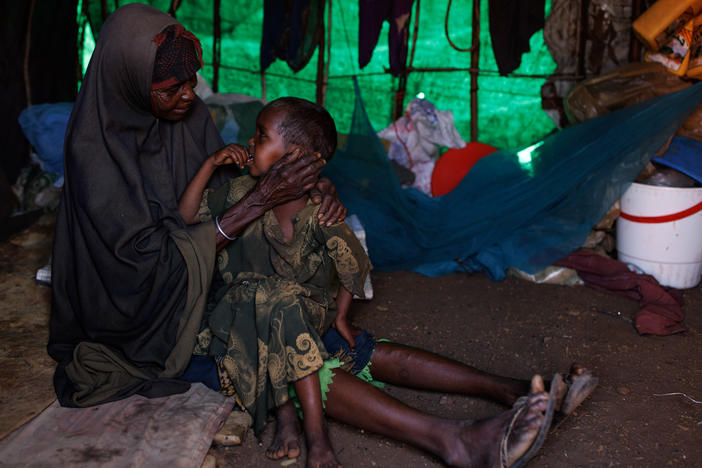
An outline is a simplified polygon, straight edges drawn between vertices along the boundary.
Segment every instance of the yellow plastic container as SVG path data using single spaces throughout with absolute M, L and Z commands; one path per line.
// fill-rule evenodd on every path
M 662 64 L 671 72 L 679 76 L 685 75 L 688 70 L 690 55 L 690 49 L 694 31 L 695 19 L 688 22 L 685 26 L 676 31 L 666 44 L 661 47 L 657 52 L 647 51 L 645 55 L 644 60 L 648 62 L 657 62 Z
M 694 29 L 689 54 L 688 69 L 686 73 L 687 76 L 692 78 L 701 79 L 702 77 L 702 15 L 700 15 L 694 19 Z
M 646 46 L 650 50 L 657 51 L 663 46 L 667 44 L 670 39 L 674 34 L 702 11 L 702 0 L 659 0 L 634 21 L 632 26 L 635 34 Z

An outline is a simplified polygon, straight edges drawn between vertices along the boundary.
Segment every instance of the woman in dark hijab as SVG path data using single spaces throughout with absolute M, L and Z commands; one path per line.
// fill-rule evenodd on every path
M 56 228 L 52 265 L 53 296 L 48 352 L 58 363 L 54 380 L 59 401 L 66 406 L 87 406 L 122 398 L 136 393 L 151 397 L 186 391 L 189 384 L 177 379 L 188 366 L 214 269 L 215 254 L 247 224 L 277 204 L 300 196 L 300 186 L 307 190 L 314 187 L 323 163 L 314 155 L 289 155 L 242 200 L 219 219 L 219 230 L 213 222 L 187 226 L 178 213 L 178 199 L 204 160 L 215 151 L 227 151 L 205 105 L 193 92 L 202 55 L 199 41 L 173 18 L 147 5 L 131 4 L 115 10 L 103 26 L 69 122 L 65 141 L 65 183 Z M 322 223 L 343 219 L 345 212 L 326 180 Z

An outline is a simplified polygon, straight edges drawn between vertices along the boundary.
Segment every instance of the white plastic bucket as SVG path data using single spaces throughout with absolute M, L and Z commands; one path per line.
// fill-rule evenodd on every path
M 621 262 L 634 265 L 656 278 L 661 285 L 682 289 L 695 287 L 702 278 L 702 188 L 685 188 L 663 187 L 633 183 L 621 198 L 621 214 L 617 221 L 616 233 L 618 257 Z

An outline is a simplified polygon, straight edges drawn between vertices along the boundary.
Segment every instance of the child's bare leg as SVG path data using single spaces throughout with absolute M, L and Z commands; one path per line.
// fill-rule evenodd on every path
M 276 460 L 284 457 L 295 458 L 300 454 L 299 438 L 301 431 L 297 411 L 292 400 L 288 401 L 276 409 L 276 428 L 274 437 L 270 446 L 266 451 L 266 456 L 271 459 Z
M 529 391 L 530 385 L 529 381 L 509 378 L 487 373 L 457 361 L 420 349 L 388 342 L 379 342 L 375 348 L 371 362 L 371 371 L 374 377 L 381 381 L 404 387 L 470 395 L 485 397 L 510 406 L 521 396 L 526 395 Z
M 328 435 L 326 422 L 323 412 L 321 391 L 318 373 L 316 372 L 296 381 L 293 385 L 303 412 L 303 426 L 307 444 L 307 468 L 336 468 L 341 466 L 335 456 Z
M 432 453 L 441 458 L 450 466 L 469 467 L 492 467 L 498 465 L 501 439 L 507 427 L 515 414 L 515 410 L 507 411 L 493 418 L 477 421 L 461 421 L 444 419 L 421 412 L 406 405 L 368 384 L 344 372 L 338 371 L 327 395 L 326 406 L 327 414 L 343 422 L 378 434 L 405 442 Z M 543 380 L 537 377 L 526 407 L 516 418 L 507 446 L 508 466 L 529 448 L 536 437 L 543 420 L 549 397 L 543 390 Z

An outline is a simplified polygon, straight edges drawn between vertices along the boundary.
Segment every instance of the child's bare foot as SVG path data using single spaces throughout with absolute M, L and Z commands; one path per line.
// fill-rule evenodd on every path
M 341 468 L 341 464 L 337 460 L 333 451 L 326 429 L 324 432 L 316 435 L 306 433 L 307 445 L 307 468 Z
M 276 409 L 276 428 L 274 438 L 266 452 L 266 456 L 270 459 L 277 460 L 285 457 L 290 458 L 297 458 L 300 454 L 299 437 L 301 433 L 301 428 L 298 417 L 297 412 L 291 399 Z
M 474 422 L 458 423 L 453 441 L 448 443 L 443 457 L 448 466 L 463 467 L 509 467 L 517 462 L 521 463 L 526 460 L 520 460 L 532 447 L 537 449 L 543 441 L 545 430 L 543 426 L 550 397 L 544 390 L 544 383 L 540 376 L 535 376 L 531 383 L 531 393 L 523 403 L 519 403 L 511 410 L 492 418 Z

